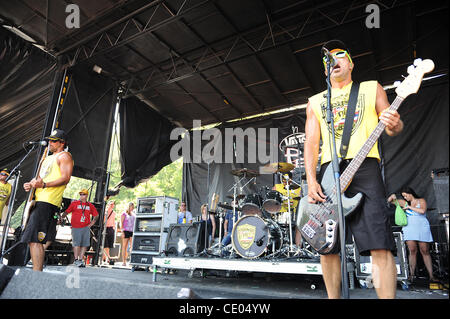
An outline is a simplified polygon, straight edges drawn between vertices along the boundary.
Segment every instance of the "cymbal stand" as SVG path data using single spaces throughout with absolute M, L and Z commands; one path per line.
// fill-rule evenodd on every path
M 293 248 L 292 231 L 292 225 L 291 210 L 290 206 L 291 208 L 290 201 L 291 203 L 290 188 L 290 182 L 289 184 L 290 179 L 288 178 L 287 177 L 286 189 L 287 187 L 288 206 L 288 213 L 289 231 L 289 239 L 290 243 L 289 248 L 289 253 L 290 253 L 294 252 Z M 284 178 L 284 176 L 281 177 Z
M 246 179 L 246 175 L 244 172 L 244 177 L 243 177 L 232 186 L 228 191 L 229 193 L 232 189 L 233 191 L 233 200 L 234 204 L 232 205 L 233 207 L 233 225 L 235 225 L 237 221 L 236 218 L 236 212 L 237 200 L 236 202 L 237 193 L 236 195 L 237 186 L 245 177 Z M 235 256 L 235 252 L 233 247 L 232 246 L 230 254 L 230 258 Z

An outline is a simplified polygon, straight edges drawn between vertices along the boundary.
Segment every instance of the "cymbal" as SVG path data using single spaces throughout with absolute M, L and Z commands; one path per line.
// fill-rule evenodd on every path
M 245 197 L 247 195 L 243 194 L 238 194 L 237 196 L 236 194 L 236 199 L 239 200 Z M 234 199 L 233 195 L 228 195 L 225 197 L 232 199 Z
M 269 174 L 278 172 L 285 173 L 292 171 L 295 167 L 293 164 L 284 162 L 277 162 L 273 163 L 270 163 L 261 167 L 260 168 L 260 172 Z
M 218 206 L 226 209 L 233 210 L 233 206 L 221 203 L 218 203 Z M 240 212 L 241 208 L 236 206 L 235 208 L 238 212 L 239 210 Z
M 259 176 L 259 173 L 257 171 L 248 169 L 246 168 L 241 168 L 243 169 L 239 169 L 231 170 L 231 174 L 235 175 L 240 177 L 244 175 L 247 177 L 254 177 Z

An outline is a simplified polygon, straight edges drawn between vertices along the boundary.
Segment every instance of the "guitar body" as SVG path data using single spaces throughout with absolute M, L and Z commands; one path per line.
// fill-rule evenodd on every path
M 327 197 L 327 201 L 319 204 L 312 204 L 308 202 L 308 197 L 306 196 L 301 199 L 297 209 L 297 226 L 303 237 L 314 249 L 320 253 L 328 253 L 333 249 L 338 239 L 338 225 L 339 219 L 338 210 L 338 206 L 335 189 L 334 175 L 331 163 L 325 171 L 321 183 L 322 190 Z M 342 203 L 344 216 L 348 216 L 360 205 L 363 195 L 359 193 L 350 198 L 346 197 L 342 191 Z

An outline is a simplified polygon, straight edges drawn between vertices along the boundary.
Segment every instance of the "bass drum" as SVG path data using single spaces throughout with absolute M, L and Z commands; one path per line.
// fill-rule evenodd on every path
M 243 215 L 255 215 L 262 216 L 262 208 L 261 210 L 262 202 L 262 197 L 258 194 L 248 194 L 250 195 L 246 195 L 241 204 L 241 210 Z
M 274 251 L 281 248 L 282 242 L 282 232 L 277 224 L 270 220 L 264 220 L 258 216 L 247 215 L 239 219 L 233 227 L 231 239 L 232 239 L 232 246 L 241 257 L 248 259 L 253 259 L 257 258 L 267 251 L 270 250 Z

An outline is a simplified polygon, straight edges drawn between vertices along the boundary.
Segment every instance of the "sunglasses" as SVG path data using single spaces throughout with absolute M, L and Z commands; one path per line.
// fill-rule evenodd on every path
M 78 195 L 83 196 L 87 196 L 87 194 L 81 193 Z
M 339 51 L 330 52 L 334 57 L 338 58 L 342 58 L 347 57 L 349 60 L 351 64 L 352 62 L 352 60 L 350 56 L 347 51 L 343 50 L 337 50 Z M 323 59 L 323 63 L 326 68 L 326 58 L 324 55 Z
M 4 173 L 0 173 L 1 176 L 8 176 L 8 174 Z

